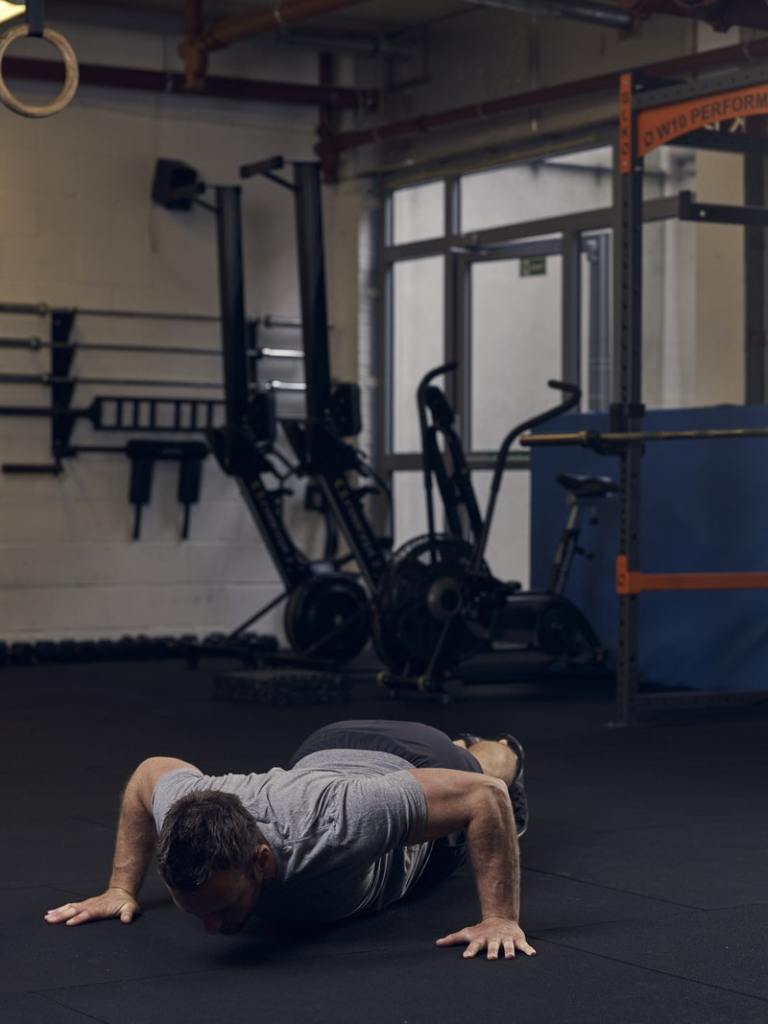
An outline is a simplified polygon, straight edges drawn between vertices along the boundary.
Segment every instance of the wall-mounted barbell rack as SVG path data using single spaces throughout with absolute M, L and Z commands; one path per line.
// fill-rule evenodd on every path
M 39 373 L 0 372 L 0 385 L 42 386 L 49 389 L 50 401 L 44 405 L 0 405 L 0 416 L 50 419 L 51 463 L 4 463 L 2 473 L 19 475 L 62 474 L 65 460 L 83 453 L 113 453 L 127 455 L 131 466 L 128 500 L 134 507 L 133 540 L 140 537 L 142 508 L 150 502 L 155 462 L 176 461 L 179 468 L 177 498 L 184 508 L 180 539 L 188 539 L 191 506 L 199 500 L 202 463 L 211 449 L 202 440 L 175 440 L 167 435 L 200 435 L 225 422 L 224 399 L 163 396 L 97 395 L 88 405 L 78 408 L 71 403 L 77 385 L 121 385 L 137 388 L 222 389 L 222 382 L 191 379 L 153 379 L 73 375 L 72 364 L 77 352 L 119 352 L 222 359 L 221 347 L 92 341 L 84 342 L 71 338 L 77 316 L 112 317 L 158 320 L 220 322 L 220 318 L 202 314 L 155 313 L 140 311 L 56 308 L 43 304 L 0 303 L 0 314 L 49 317 L 49 337 L 0 337 L 0 350 L 49 351 L 49 372 Z M 258 379 L 257 366 L 261 359 L 288 360 L 303 358 L 303 351 L 259 346 L 260 328 L 302 329 L 299 319 L 268 315 L 246 324 L 246 342 L 249 371 L 248 389 L 293 392 L 306 390 L 304 383 Z M 134 434 L 124 445 L 72 444 L 73 428 L 84 419 L 96 430 Z
M 98 395 L 88 406 L 77 408 L 71 404 L 76 385 L 151 387 L 221 390 L 222 382 L 190 379 L 149 379 L 76 376 L 71 373 L 73 360 L 78 351 L 120 352 L 221 358 L 221 348 L 139 343 L 85 342 L 71 338 L 77 317 L 109 317 L 167 321 L 221 322 L 219 317 L 207 314 L 68 308 L 57 308 L 44 303 L 0 303 L 0 314 L 50 317 L 49 337 L 0 337 L 0 349 L 48 350 L 50 357 L 49 371 L 45 373 L 0 373 L 0 384 L 39 385 L 49 388 L 50 402 L 45 405 L 0 405 L 0 416 L 46 418 L 51 422 L 51 463 L 6 463 L 1 466 L 4 473 L 57 475 L 63 472 L 63 460 L 85 452 L 125 452 L 125 448 L 72 444 L 70 439 L 78 420 L 87 420 L 97 430 L 134 432 L 157 434 L 202 433 L 223 421 L 224 403 L 221 399 L 196 399 L 176 396 L 138 397 L 123 395 Z M 248 387 L 274 391 L 300 392 L 305 390 L 305 384 L 274 379 L 258 382 L 256 363 L 263 359 L 292 360 L 304 358 L 302 350 L 260 346 L 260 329 L 301 330 L 301 321 L 295 318 L 268 314 L 247 322 L 248 351 L 252 372 Z

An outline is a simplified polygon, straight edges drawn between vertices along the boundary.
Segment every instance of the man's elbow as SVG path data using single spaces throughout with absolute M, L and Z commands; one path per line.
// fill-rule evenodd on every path
M 476 790 L 472 804 L 469 825 L 473 819 L 486 822 L 493 820 L 501 825 L 508 820 L 513 820 L 512 806 L 507 786 L 502 780 L 494 777 L 485 777 L 483 786 Z

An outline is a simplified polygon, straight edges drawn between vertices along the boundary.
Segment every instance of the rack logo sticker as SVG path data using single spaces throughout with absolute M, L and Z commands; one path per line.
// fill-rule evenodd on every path
M 660 146 L 688 133 L 722 121 L 768 113 L 768 83 L 754 86 L 671 105 L 641 111 L 637 117 L 637 131 L 638 153 L 642 156 Z

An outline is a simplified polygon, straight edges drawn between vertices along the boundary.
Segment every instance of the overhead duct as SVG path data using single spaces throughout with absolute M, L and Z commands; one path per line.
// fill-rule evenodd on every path
M 484 121 L 491 117 L 511 114 L 555 103 L 570 102 L 578 98 L 618 90 L 621 69 L 585 79 L 569 81 L 531 91 L 426 114 L 365 129 L 339 133 L 321 138 L 316 150 L 329 164 L 345 151 L 367 145 L 423 136 L 428 133 Z M 768 59 L 768 38 L 684 56 L 635 68 L 651 77 L 675 77 L 698 74 L 713 70 L 739 66 Z
M 196 89 L 201 86 L 207 69 L 207 54 L 215 50 L 224 48 L 237 41 L 281 27 L 359 4 L 362 0 L 284 0 L 250 14 L 223 19 L 202 30 L 201 0 L 187 0 L 185 19 L 187 36 L 179 45 L 178 52 L 184 62 L 186 89 Z
M 768 29 L 768 4 L 754 0 L 618 0 L 624 9 L 638 17 L 647 18 L 655 14 L 661 14 L 692 18 L 703 20 L 719 31 L 726 31 L 732 27 L 741 27 L 761 29 Z
M 610 28 L 629 30 L 633 25 L 633 18 L 631 14 L 615 7 L 599 3 L 594 3 L 589 0 L 561 0 L 465 0 L 465 2 L 476 5 L 505 9 L 534 16 L 554 17 L 582 21 Z

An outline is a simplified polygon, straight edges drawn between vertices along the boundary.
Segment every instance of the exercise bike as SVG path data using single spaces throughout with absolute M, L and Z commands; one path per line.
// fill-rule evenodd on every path
M 380 679 L 389 688 L 439 689 L 462 664 L 477 655 L 498 654 L 504 669 L 504 682 L 521 675 L 528 677 L 597 670 L 605 658 L 597 635 L 585 616 L 563 595 L 574 555 L 586 553 L 578 545 L 581 511 L 618 490 L 609 478 L 564 476 L 557 478 L 567 491 L 568 516 L 555 555 L 549 586 L 543 591 L 524 591 L 517 582 L 503 582 L 494 576 L 484 558 L 508 453 L 517 437 L 568 411 L 580 402 L 580 390 L 574 385 L 551 381 L 550 386 L 565 393 L 565 401 L 515 427 L 505 439 L 497 455 L 485 519 L 481 518 L 461 442 L 453 427 L 453 412 L 444 393 L 431 382 L 438 376 L 456 369 L 455 362 L 432 370 L 421 382 L 417 394 L 424 458 L 424 478 L 429 532 L 398 549 L 379 587 L 375 605 L 374 636 L 378 652 L 388 669 Z M 432 480 L 436 478 L 445 510 L 446 532 L 437 533 Z

